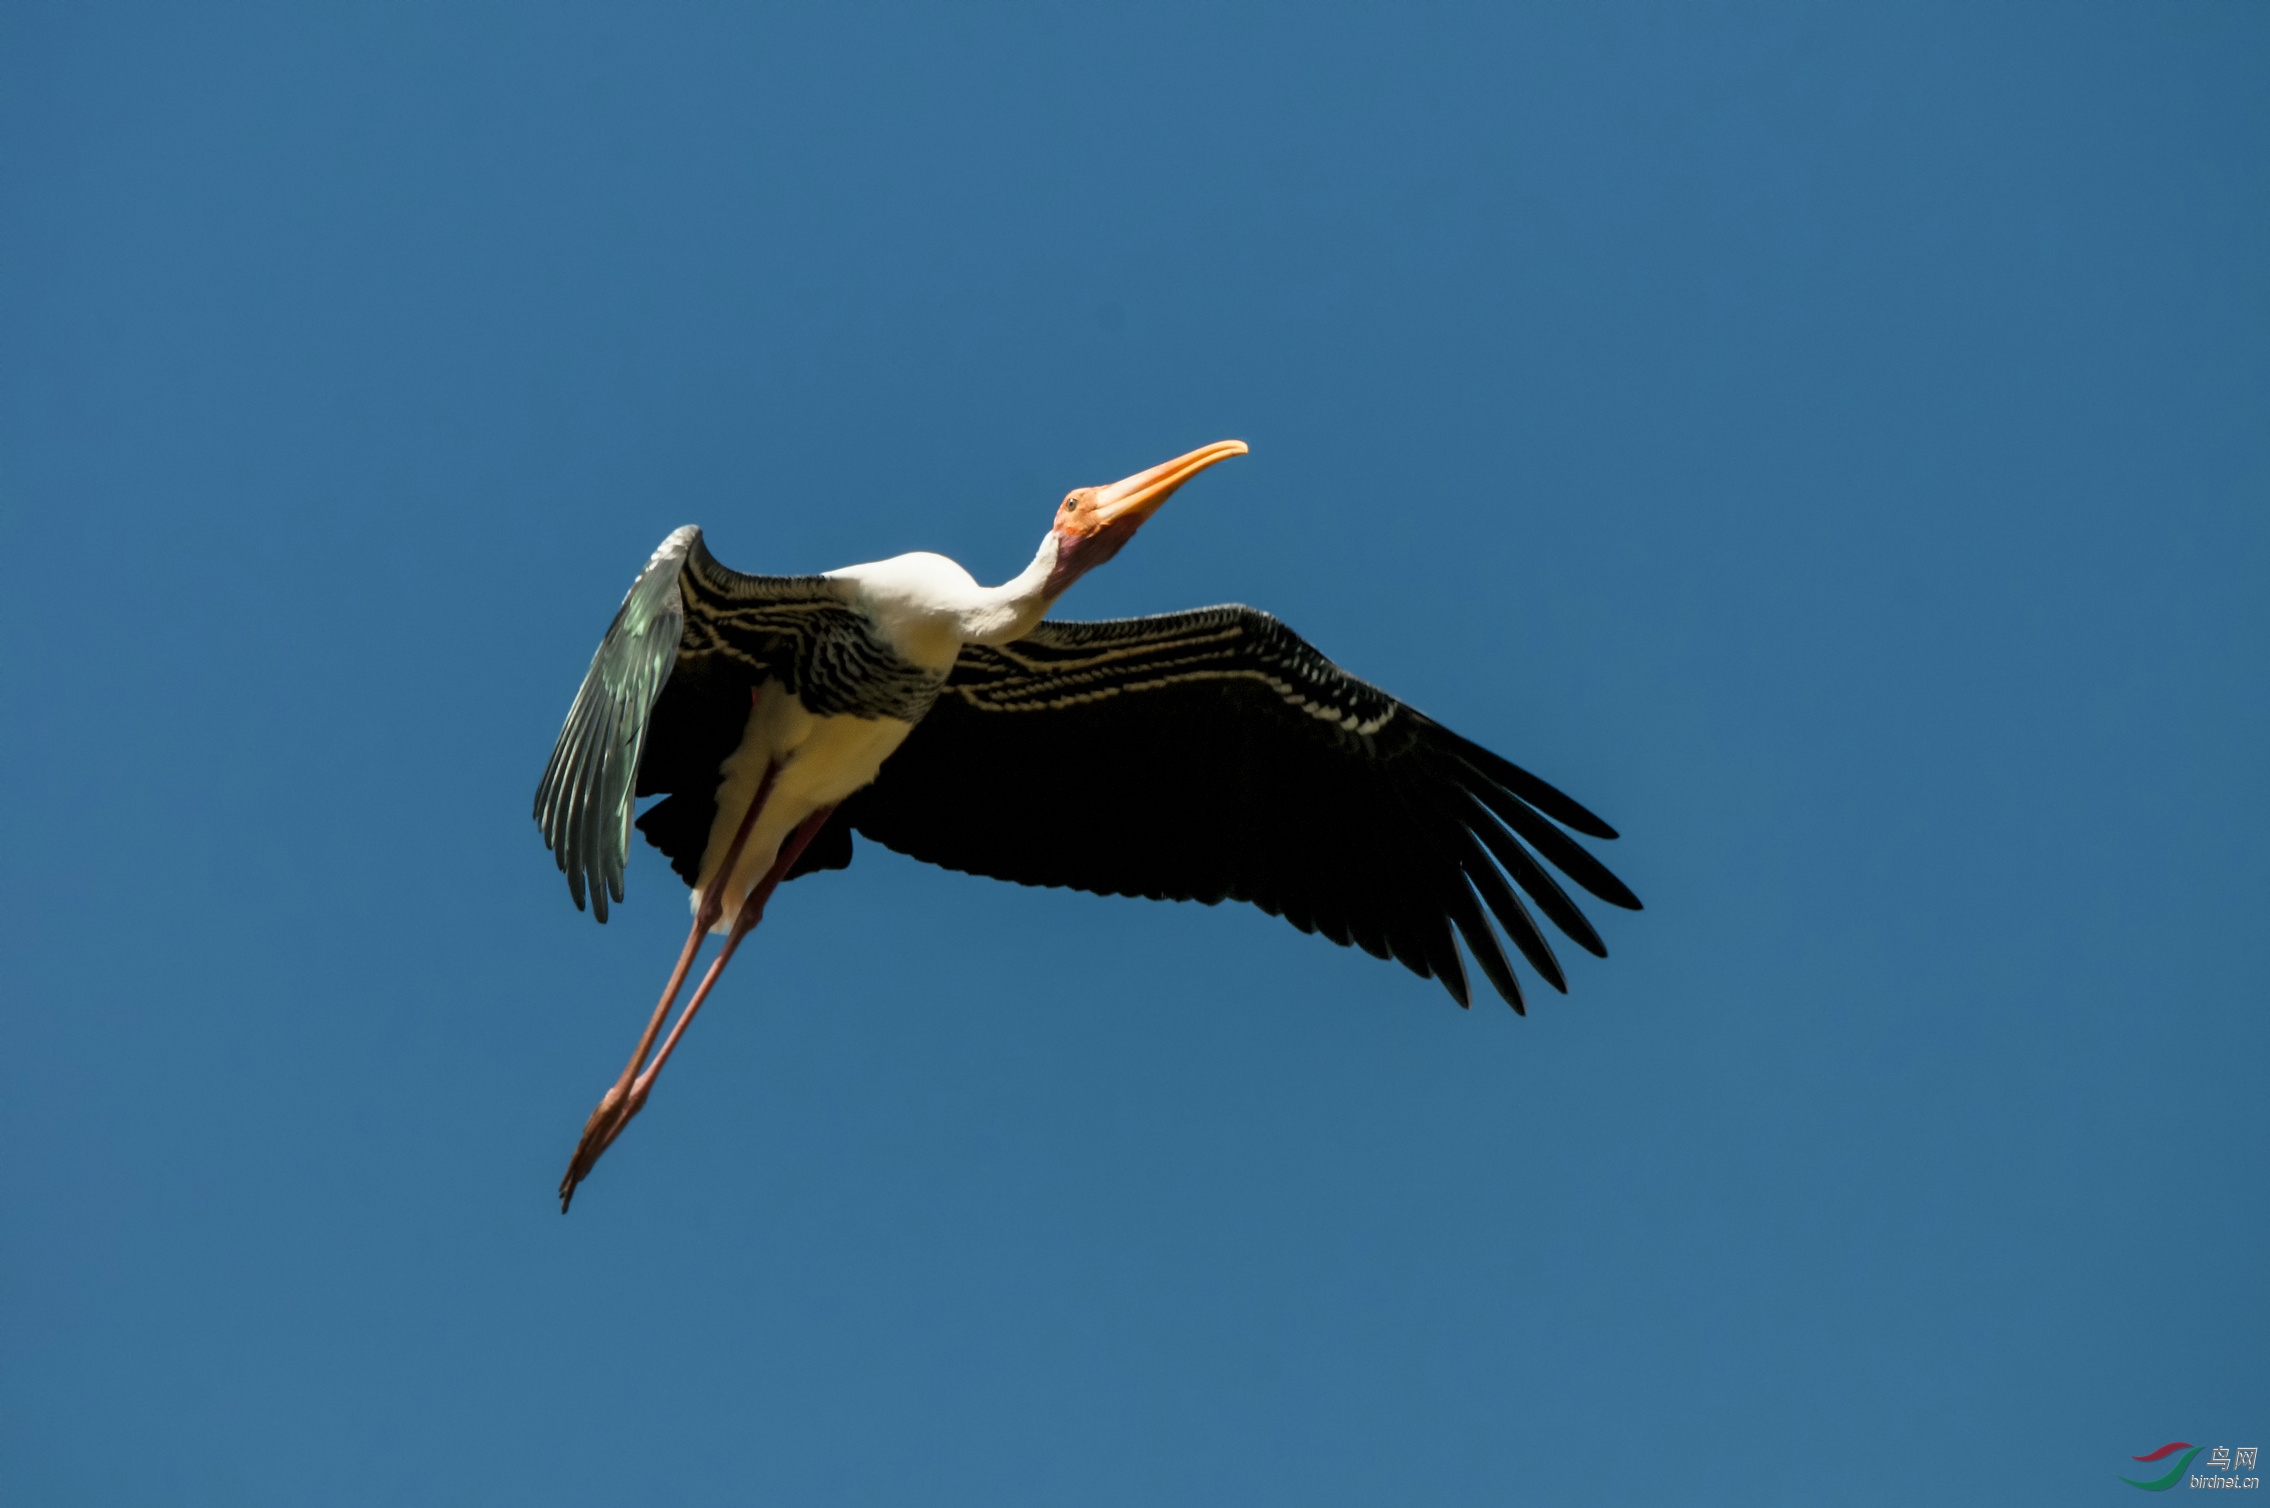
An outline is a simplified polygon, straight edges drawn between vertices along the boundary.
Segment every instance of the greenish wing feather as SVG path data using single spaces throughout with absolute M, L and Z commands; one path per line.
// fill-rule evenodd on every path
M 596 920 L 606 922 L 610 898 L 621 901 L 636 781 L 652 708 L 676 662 L 685 617 L 679 579 L 690 549 L 698 547 L 699 529 L 689 525 L 670 534 L 631 587 L 593 659 L 564 724 L 535 796 L 534 816 L 580 910 L 588 890 Z

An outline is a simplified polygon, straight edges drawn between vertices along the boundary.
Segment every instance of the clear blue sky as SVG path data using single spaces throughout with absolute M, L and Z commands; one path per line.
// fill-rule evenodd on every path
M 2111 5 L 1378 7 L 10 6 L 0 25 L 0 804 L 0 1498 L 39 1504 L 1275 1504 L 2128 1502 L 2114 1472 L 2165 1441 L 2270 1445 L 2270 1044 L 2270 11 L 2250 2 Z M 735 567 L 801 572 L 928 547 L 999 580 L 1025 562 L 1059 497 L 1224 435 L 1250 440 L 1064 604 L 1087 617 L 1242 599 L 1274 610 L 1348 666 L 1561 784 L 1624 830 L 1606 856 L 1648 901 L 1524 1021 L 1244 911 L 1017 890 L 882 853 L 786 890 L 648 1110 L 563 1220 L 552 1188 L 683 935 L 683 890 L 643 847 L 612 925 L 575 913 L 527 812 L 585 658 L 646 552 L 688 521 Z

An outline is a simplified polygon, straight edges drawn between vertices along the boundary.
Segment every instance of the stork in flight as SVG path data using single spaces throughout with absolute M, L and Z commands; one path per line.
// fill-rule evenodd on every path
M 953 560 L 920 552 L 807 577 L 744 576 L 717 563 L 692 525 L 671 533 L 633 584 L 593 659 L 538 787 L 534 815 L 580 909 L 620 900 L 635 798 L 662 795 L 634 824 L 692 889 L 693 926 L 629 1063 L 590 1116 L 560 1187 L 562 1208 L 632 1117 L 779 883 L 850 863 L 853 833 L 945 868 L 1025 883 L 1158 899 L 1239 900 L 1440 981 L 1462 1007 L 1470 1000 L 1454 929 L 1494 989 L 1519 1013 L 1522 993 L 1489 917 L 1547 982 L 1565 993 L 1564 974 L 1516 888 L 1577 945 L 1605 957 L 1603 942 L 1544 866 L 1610 904 L 1638 910 L 1638 898 L 1563 830 L 1613 840 L 1616 831 L 1552 786 L 1342 670 L 1274 618 L 1241 605 L 1103 622 L 1043 621 L 1072 582 L 1113 556 L 1180 486 L 1248 446 L 1220 440 L 1111 485 L 1070 492 L 1028 568 L 1002 586 L 982 587 Z M 725 940 L 667 1037 L 656 1043 L 709 932 Z

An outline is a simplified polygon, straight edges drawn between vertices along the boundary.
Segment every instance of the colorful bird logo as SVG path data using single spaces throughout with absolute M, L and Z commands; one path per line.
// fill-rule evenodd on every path
M 2191 1461 L 2203 1447 L 2193 1446 L 2181 1441 L 2168 1443 L 2150 1454 L 2136 1456 L 2131 1459 L 2144 1463 L 2157 1462 L 2177 1451 L 2185 1451 L 2184 1455 L 2166 1475 L 2149 1481 L 2139 1481 L 2124 1477 L 2119 1479 L 2135 1487 L 2154 1492 L 2168 1490 L 2181 1481 Z

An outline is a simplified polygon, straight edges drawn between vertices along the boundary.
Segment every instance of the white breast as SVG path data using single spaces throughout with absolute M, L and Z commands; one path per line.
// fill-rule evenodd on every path
M 854 604 L 863 610 L 889 643 L 904 659 L 930 670 L 943 671 L 951 667 L 964 639 L 964 620 L 972 604 L 985 594 L 965 569 L 949 558 L 924 551 L 839 569 L 827 575 L 852 586 Z

